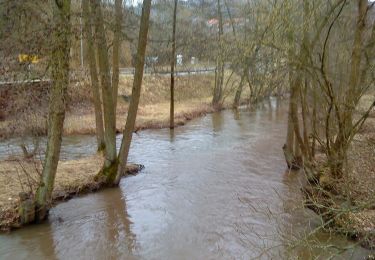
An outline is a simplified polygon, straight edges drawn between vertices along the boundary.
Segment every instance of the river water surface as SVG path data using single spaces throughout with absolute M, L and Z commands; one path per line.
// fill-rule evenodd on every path
M 319 224 L 319 220 L 310 211 L 303 210 L 299 174 L 286 172 L 281 148 L 286 134 L 286 114 L 284 105 L 277 106 L 273 101 L 254 112 L 244 110 L 239 112 L 225 111 L 194 120 L 172 132 L 168 129 L 143 131 L 135 134 L 131 148 L 130 161 L 144 164 L 146 168 L 137 176 L 126 178 L 121 181 L 120 188 L 106 190 L 98 193 L 80 197 L 58 205 L 51 210 L 49 220 L 41 225 L 27 227 L 0 237 L 0 259 L 237 259 L 285 259 L 292 258 L 309 259 L 313 257 L 324 259 L 336 253 L 336 247 L 350 247 L 339 259 L 363 259 L 369 252 L 339 237 L 320 232 L 310 235 L 310 231 Z M 62 157 L 66 159 L 92 154 L 95 150 L 95 138 L 87 136 L 65 138 Z M 8 143 L 0 149 L 10 149 Z

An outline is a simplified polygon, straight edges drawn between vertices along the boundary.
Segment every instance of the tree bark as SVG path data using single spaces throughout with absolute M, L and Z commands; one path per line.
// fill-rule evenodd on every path
M 309 13 L 309 8 L 308 1 L 304 0 L 303 2 L 304 6 L 304 14 L 303 35 L 302 48 L 299 54 L 302 65 L 298 65 L 297 67 L 299 75 L 290 77 L 289 80 L 292 85 L 290 87 L 290 100 L 288 124 L 287 143 L 284 147 L 284 153 L 286 154 L 291 153 L 291 140 L 292 130 L 293 128 L 294 142 L 294 147 L 293 160 L 296 167 L 302 167 L 304 159 L 310 159 L 310 152 L 308 138 L 308 132 L 306 119 L 307 115 L 307 110 L 305 102 L 305 92 L 302 93 L 302 82 L 304 79 L 306 84 L 306 73 L 304 66 L 307 66 L 308 44 L 308 26 L 307 17 Z M 289 60 L 291 61 L 293 57 L 294 36 L 292 31 L 290 31 L 289 40 L 290 45 L 289 48 Z M 299 96 L 301 100 L 303 132 L 303 138 L 301 134 L 298 113 L 298 100 Z M 293 158 L 285 156 L 289 167 L 288 158 Z
M 316 87 L 313 87 L 313 103 L 312 122 L 312 129 L 313 135 L 311 147 L 311 154 L 312 158 L 315 158 L 316 150 L 316 144 L 318 132 L 317 127 L 317 119 L 318 121 L 317 114 L 317 92 Z
M 299 168 L 295 163 L 295 135 L 294 131 L 293 110 L 293 102 L 295 102 L 296 94 L 294 86 L 294 81 L 293 68 L 289 64 L 289 82 L 290 94 L 289 101 L 288 116 L 287 131 L 286 142 L 283 147 L 284 155 L 287 165 L 289 169 L 294 169 Z M 293 40 L 294 35 L 291 30 L 289 33 L 289 42 L 288 53 L 289 63 L 292 63 L 294 44 Z
M 112 82 L 113 98 L 115 115 L 116 115 L 117 107 L 118 90 L 119 78 L 119 60 L 121 41 L 122 26 L 121 25 L 123 16 L 122 9 L 122 5 L 123 1 L 121 0 L 115 0 L 115 19 L 114 38 L 113 43 L 112 64 Z
M 104 132 L 103 118 L 102 105 L 100 94 L 100 90 L 95 53 L 92 26 L 92 16 L 90 12 L 89 5 L 89 0 L 82 0 L 82 8 L 84 20 L 84 30 L 86 39 L 87 47 L 87 59 L 89 62 L 89 67 L 91 82 L 92 91 L 94 107 L 95 112 L 96 132 L 98 151 L 101 151 L 105 149 Z
M 243 73 L 242 73 L 239 85 L 236 91 L 236 92 L 233 104 L 233 108 L 236 109 L 239 107 L 241 98 L 242 91 L 245 78 L 245 73 L 248 73 L 247 69 L 244 69 Z
M 171 75 L 170 96 L 170 129 L 174 129 L 174 97 L 175 77 L 175 69 L 176 49 L 176 28 L 177 8 L 178 0 L 175 0 L 174 3 L 173 21 L 172 38 L 172 43 L 171 64 Z
M 51 59 L 51 70 L 52 85 L 50 94 L 48 126 L 47 149 L 42 171 L 41 182 L 37 190 L 36 197 L 36 220 L 41 221 L 47 217 L 49 205 L 51 199 L 60 153 L 67 97 L 67 89 L 69 82 L 69 65 L 70 43 L 70 8 L 71 4 L 70 0 L 63 0 L 59 1 L 52 1 L 53 19 L 54 29 L 52 34 L 53 44 Z
M 135 74 L 133 83 L 132 94 L 132 98 L 130 103 L 129 108 L 126 124 L 123 133 L 123 137 L 119 154 L 118 158 L 119 164 L 116 177 L 113 184 L 117 185 L 119 182 L 121 177 L 125 171 L 126 166 L 131 142 L 135 124 L 141 91 L 141 87 L 142 83 L 144 67 L 145 55 L 147 43 L 147 38 L 149 25 L 149 21 L 151 5 L 151 0 L 143 0 L 143 4 L 141 20 L 136 61 Z
M 286 142 L 283 147 L 284 154 L 287 165 L 289 169 L 294 168 L 294 162 L 295 158 L 294 153 L 294 129 L 292 115 L 291 113 L 292 109 L 292 104 L 291 100 L 289 102 L 288 120 L 287 125 L 287 131 Z M 291 89 L 290 99 L 293 97 L 293 94 Z
M 311 150 L 309 147 L 309 134 L 310 130 L 309 130 L 307 122 L 308 110 L 307 92 L 309 85 L 309 81 L 308 74 L 306 69 L 308 61 L 309 49 L 308 26 L 308 18 L 310 14 L 310 8 L 308 0 L 304 0 L 303 3 L 304 11 L 303 34 L 303 38 L 302 55 L 301 59 L 302 63 L 302 70 L 304 82 L 304 86 L 301 84 L 299 88 L 301 105 L 302 116 L 303 134 L 303 141 L 306 148 L 305 152 L 308 160 L 312 161 Z
M 98 174 L 105 177 L 107 183 L 112 183 L 114 177 L 115 177 L 117 169 L 116 144 L 116 121 L 113 97 L 113 90 L 111 84 L 111 80 L 106 37 L 104 29 L 104 22 L 100 4 L 100 0 L 91 0 L 92 8 L 95 19 L 95 28 L 97 41 L 98 57 L 102 92 L 104 116 L 105 135 L 105 160 L 102 171 Z
M 223 38 L 222 40 L 223 34 L 223 23 L 220 0 L 217 0 L 218 15 L 219 21 L 219 32 L 218 36 L 219 48 L 219 52 L 217 58 L 217 71 L 215 79 L 215 83 L 213 99 L 212 104 L 216 107 L 220 106 L 220 103 L 222 99 L 222 90 L 224 78 L 224 74 L 223 47 Z

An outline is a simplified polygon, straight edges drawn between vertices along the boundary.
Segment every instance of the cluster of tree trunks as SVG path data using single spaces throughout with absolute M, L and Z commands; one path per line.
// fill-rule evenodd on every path
M 357 0 L 355 8 L 357 12 L 353 42 L 351 48 L 351 56 L 349 62 L 349 78 L 345 91 L 339 92 L 333 88 L 335 83 L 328 74 L 329 46 L 329 40 L 334 26 L 346 5 L 346 1 L 338 1 L 328 13 L 326 19 L 321 22 L 321 28 L 327 26 L 326 34 L 323 39 L 318 79 L 313 77 L 313 73 L 308 69 L 314 67 L 311 58 L 315 53 L 313 49 L 317 47 L 318 39 L 323 30 L 318 30 L 314 38 L 309 42 L 308 22 L 309 8 L 309 2 L 305 0 L 303 4 L 304 10 L 303 38 L 299 54 L 293 53 L 295 43 L 292 31 L 290 35 L 290 64 L 296 63 L 294 57 L 298 57 L 297 65 L 290 68 L 290 97 L 287 136 L 283 150 L 288 167 L 294 169 L 303 168 L 311 173 L 316 151 L 316 143 L 318 142 L 327 157 L 330 173 L 335 178 L 340 178 L 344 175 L 348 149 L 353 138 L 374 106 L 375 101 L 357 121 L 353 123 L 353 117 L 358 102 L 364 91 L 364 84 L 369 66 L 365 64 L 366 58 L 363 51 L 371 45 L 364 44 L 369 41 L 365 36 L 365 32 L 369 5 L 367 0 Z M 323 92 L 325 109 L 317 107 L 317 91 Z M 318 122 L 318 111 L 324 124 Z M 323 137 L 317 128 L 320 123 Z M 370 38 L 371 43 L 374 39 L 374 34 Z M 339 104 L 340 97 L 343 103 Z M 308 93 L 313 97 L 309 99 Z M 308 111 L 311 106 L 313 111 Z
M 120 49 L 121 37 L 122 9 L 122 0 L 115 0 L 116 9 L 113 51 L 112 75 L 111 79 L 110 67 L 107 50 L 108 50 L 100 0 L 82 0 L 82 11 L 84 18 L 84 30 L 88 48 L 88 57 L 96 119 L 98 150 L 104 150 L 105 156 L 105 162 L 97 177 L 108 185 L 118 185 L 120 178 L 124 173 L 136 118 L 141 91 L 151 5 L 151 0 L 144 0 L 139 33 L 135 73 L 131 100 L 120 150 L 118 156 L 116 150 L 116 105 L 119 75 L 119 61 L 118 57 Z M 35 201 L 28 197 L 24 197 L 20 206 L 20 216 L 23 225 L 35 221 L 41 221 L 47 217 L 52 195 L 60 152 L 67 97 L 67 89 L 69 84 L 70 40 L 71 36 L 70 25 L 70 0 L 52 1 L 54 28 L 52 38 L 51 69 L 52 86 L 50 92 L 47 146 L 40 183 L 35 196 Z M 96 54 L 98 58 L 98 65 L 96 59 Z

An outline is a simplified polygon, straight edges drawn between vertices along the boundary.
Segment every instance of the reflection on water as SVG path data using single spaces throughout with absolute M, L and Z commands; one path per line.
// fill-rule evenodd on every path
M 112 189 L 71 200 L 52 209 L 49 221 L 43 225 L 26 228 L 0 237 L 0 258 L 27 259 L 214 259 L 246 259 L 257 257 L 261 259 L 299 257 L 303 259 L 319 256 L 324 259 L 335 253 L 334 246 L 347 246 L 351 244 L 342 238 L 318 232 L 313 236 L 308 233 L 320 224 L 310 211 L 303 210 L 300 192 L 300 177 L 298 173 L 286 172 L 281 148 L 285 137 L 286 106 L 273 101 L 256 111 L 227 111 L 212 114 L 170 131 L 170 129 L 142 131 L 135 135 L 131 146 L 130 161 L 143 163 L 146 167 L 142 174 L 121 180 L 120 189 Z M 95 150 L 95 137 L 70 137 L 63 140 L 66 159 L 70 152 L 83 156 Z M 358 258 L 366 255 L 366 250 L 354 246 L 343 258 Z M 304 237 L 310 242 L 298 244 L 290 243 Z

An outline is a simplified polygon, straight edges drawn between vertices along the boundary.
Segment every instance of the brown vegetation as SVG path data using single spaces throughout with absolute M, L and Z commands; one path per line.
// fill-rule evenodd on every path
M 19 197 L 19 193 L 25 193 L 33 196 L 39 180 L 42 167 L 41 162 L 36 160 L 22 161 L 24 160 L 12 159 L 14 160 L 2 161 L 0 163 L 0 195 L 0 230 L 7 230 L 20 226 L 18 213 Z M 96 180 L 95 177 L 102 166 L 104 158 L 100 155 L 93 156 L 77 160 L 61 161 L 58 166 L 53 194 L 52 195 L 52 204 L 57 202 L 66 200 L 75 196 L 97 191 L 103 188 L 104 184 Z M 143 167 L 135 164 L 130 164 L 127 168 L 127 174 L 135 174 Z
M 214 83 L 214 74 L 205 74 L 203 75 L 195 75 L 176 77 L 175 96 L 176 105 L 175 112 L 175 125 L 182 125 L 188 120 L 206 113 L 213 112 L 211 107 L 212 87 Z M 165 127 L 169 119 L 169 78 L 165 76 L 151 75 L 146 75 L 143 82 L 139 111 L 137 116 L 136 129 L 161 128 Z M 91 89 L 86 80 L 81 82 L 76 81 L 70 85 L 68 92 L 68 108 L 64 126 L 64 135 L 85 134 L 95 134 L 96 130 L 94 110 L 91 100 L 92 100 Z M 37 111 L 45 111 L 42 113 L 23 114 L 23 109 L 17 113 L 13 113 L 11 117 L 6 117 L 4 121 L 0 121 L 0 137 L 5 138 L 19 136 L 30 133 L 29 127 L 35 129 L 42 133 L 46 133 L 45 114 L 47 107 L 47 102 Z M 125 98 L 131 96 L 132 76 L 120 76 L 116 127 L 118 132 L 122 131 L 125 124 L 126 116 L 129 103 Z M 19 118 L 24 118 L 25 116 L 28 120 L 24 127 L 20 127 L 16 132 L 12 130 L 11 125 L 19 125 Z M 21 99 L 34 98 L 34 93 L 27 92 Z M 229 106 L 230 98 L 228 98 L 224 106 Z M 47 95 L 43 99 L 48 100 Z
M 330 173 L 326 157 L 322 154 L 318 155 L 319 173 L 316 179 L 311 181 L 304 189 L 307 199 L 307 206 L 322 216 L 326 221 L 326 227 L 332 228 L 336 231 L 357 240 L 365 247 L 375 249 L 375 117 L 375 111 L 373 111 L 359 133 L 355 137 L 348 152 L 348 169 L 347 174 L 340 180 L 335 179 Z M 362 99 L 357 109 L 360 111 L 362 107 L 366 107 L 373 99 L 373 95 L 366 95 Z

